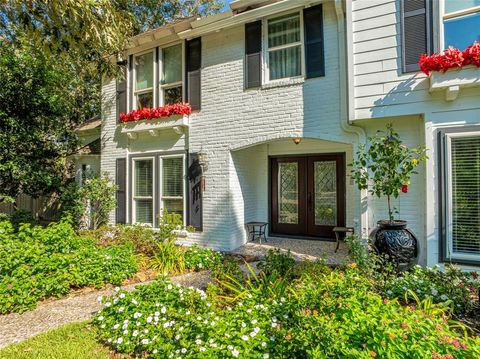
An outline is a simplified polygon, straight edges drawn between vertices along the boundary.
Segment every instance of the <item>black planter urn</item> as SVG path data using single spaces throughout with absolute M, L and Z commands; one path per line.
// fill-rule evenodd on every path
M 376 252 L 380 255 L 387 255 L 390 260 L 395 264 L 398 271 L 402 271 L 406 270 L 418 262 L 418 241 L 414 233 L 407 228 L 407 222 L 402 220 L 392 221 L 382 220 L 377 222 L 377 227 L 370 234 L 371 241 Z

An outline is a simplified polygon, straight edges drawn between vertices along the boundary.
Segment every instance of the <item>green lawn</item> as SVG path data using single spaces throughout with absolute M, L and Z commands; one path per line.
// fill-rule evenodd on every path
M 91 359 L 100 358 L 105 359 L 108 353 L 108 349 L 97 342 L 95 338 L 95 329 L 91 327 L 88 322 L 81 322 L 66 325 L 59 328 L 39 335 L 20 343 L 11 345 L 5 348 L 0 350 L 0 359 L 27 359 L 31 358 L 40 359 Z

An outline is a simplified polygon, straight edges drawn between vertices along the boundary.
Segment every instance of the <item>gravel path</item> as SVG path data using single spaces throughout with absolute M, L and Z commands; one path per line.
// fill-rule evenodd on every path
M 22 341 L 38 334 L 72 322 L 88 320 L 101 308 L 97 298 L 100 296 L 108 296 L 114 293 L 114 286 L 101 290 L 93 290 L 88 293 L 80 294 L 78 293 L 61 299 L 49 301 L 39 304 L 36 309 L 21 314 L 15 313 L 0 316 L 0 349 L 10 344 Z M 211 279 L 209 271 L 194 273 L 189 273 L 171 278 L 173 282 L 186 286 L 191 286 L 201 288 L 205 288 L 207 284 Z M 127 285 L 120 288 L 129 291 L 133 290 L 136 286 L 150 283 L 151 281 Z

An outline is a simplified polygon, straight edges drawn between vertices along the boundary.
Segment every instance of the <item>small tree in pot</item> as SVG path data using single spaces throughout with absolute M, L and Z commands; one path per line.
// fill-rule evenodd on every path
M 406 221 L 395 219 L 396 209 L 392 204 L 392 200 L 397 198 L 402 192 L 407 193 L 411 177 L 415 172 L 416 167 L 427 159 L 425 146 L 410 148 L 402 144 L 400 137 L 394 130 L 392 124 L 388 124 L 385 131 L 379 131 L 372 137 L 368 138 L 368 146 L 360 145 L 352 165 L 352 177 L 361 190 L 368 189 L 371 194 L 380 197 L 385 196 L 387 200 L 388 212 L 389 216 L 388 220 L 381 220 L 377 222 L 378 226 L 369 236 L 373 239 L 374 248 L 380 253 L 389 255 L 397 264 L 399 269 L 403 269 L 411 264 L 418 254 L 418 242 L 414 234 L 406 228 Z

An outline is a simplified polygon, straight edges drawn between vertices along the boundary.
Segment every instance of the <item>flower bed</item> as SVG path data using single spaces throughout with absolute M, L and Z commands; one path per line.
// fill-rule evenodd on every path
M 445 72 L 450 69 L 455 68 L 459 68 L 470 65 L 480 67 L 480 42 L 476 42 L 462 51 L 454 47 L 450 47 L 443 52 L 431 55 L 422 55 L 419 61 L 420 70 L 427 75 L 434 71 Z
M 144 356 L 159 358 L 296 358 L 345 357 L 356 358 L 379 357 L 415 357 L 422 358 L 443 357 L 470 358 L 480 356 L 480 339 L 461 334 L 447 323 L 449 310 L 446 305 L 434 305 L 429 298 L 414 307 L 402 306 L 398 301 L 384 298 L 375 292 L 372 282 L 355 266 L 333 271 L 314 263 L 312 272 L 303 267 L 304 275 L 291 281 L 274 273 L 270 276 L 261 275 L 242 285 L 231 281 L 226 287 L 231 291 L 218 296 L 217 285 L 210 287 L 207 294 L 201 290 L 181 288 L 163 277 L 153 284 L 139 288 L 130 293 L 119 291 L 115 296 L 101 299 L 104 306 L 94 319 L 102 339 L 117 351 L 139 357 Z
M 173 115 L 189 115 L 193 112 L 190 104 L 186 103 L 179 103 L 175 104 L 168 104 L 162 107 L 152 108 L 144 108 L 136 110 L 131 111 L 128 113 L 121 113 L 119 118 L 120 122 L 129 122 L 136 121 L 157 119 L 169 117 Z
M 49 297 L 58 297 L 67 293 L 73 288 L 88 286 L 100 287 L 106 283 L 119 284 L 136 272 L 136 265 L 133 248 L 130 244 L 111 246 L 100 248 L 96 246 L 93 239 L 77 236 L 72 226 L 67 220 L 43 228 L 39 226 L 22 225 L 16 233 L 10 222 L 0 222 L 0 284 L 0 314 L 11 312 L 21 312 L 34 308 L 39 300 Z

